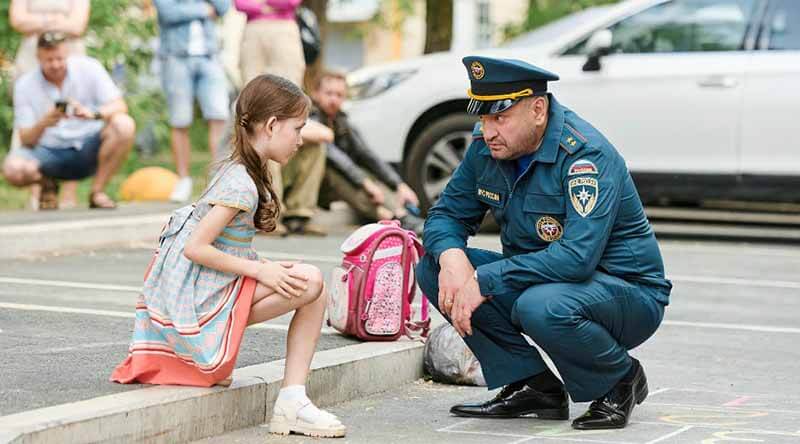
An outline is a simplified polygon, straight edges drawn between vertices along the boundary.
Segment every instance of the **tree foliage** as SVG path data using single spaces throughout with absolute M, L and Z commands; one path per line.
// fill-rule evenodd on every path
M 620 0 L 529 0 L 527 16 L 520 24 L 508 26 L 504 30 L 505 37 L 510 38 L 514 37 L 522 33 L 536 28 L 569 14 L 594 6 L 615 3 Z
M 111 72 L 115 74 L 115 80 L 124 82 L 121 86 L 126 90 L 126 101 L 135 120 L 139 123 L 150 121 L 164 122 L 164 104 L 160 93 L 140 83 L 142 76 L 147 72 L 154 54 L 150 41 L 158 34 L 154 10 L 150 0 L 104 0 L 91 2 L 90 20 L 85 38 L 88 54 L 96 58 Z M 11 27 L 8 18 L 9 1 L 1 1 L 0 6 L 0 87 L 0 152 L 7 146 L 13 126 L 13 115 L 11 91 L 11 67 L 22 36 Z M 165 124 L 155 131 L 159 139 L 166 138 L 167 130 Z

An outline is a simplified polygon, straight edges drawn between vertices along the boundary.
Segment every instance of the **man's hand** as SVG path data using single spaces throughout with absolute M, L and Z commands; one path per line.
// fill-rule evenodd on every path
M 396 193 L 397 207 L 400 208 L 404 207 L 406 203 L 410 203 L 416 207 L 419 207 L 419 201 L 418 197 L 414 191 L 405 183 L 402 183 L 398 185 Z
M 463 250 L 455 248 L 444 251 L 440 256 L 439 261 L 440 266 L 439 281 L 439 288 L 438 301 L 440 310 L 452 319 L 452 310 L 455 300 L 457 294 L 471 277 L 474 272 L 473 267 Z
M 385 202 L 385 197 L 383 192 L 379 186 L 375 182 L 365 177 L 362 187 L 369 196 L 373 203 L 377 205 L 381 205 Z
M 66 114 L 56 107 L 54 105 L 41 119 L 39 122 L 39 125 L 44 128 L 52 127 L 58 123 L 61 119 L 66 117 Z
M 472 335 L 471 320 L 472 313 L 487 299 L 480 294 L 480 289 L 477 281 L 471 276 L 461 289 L 456 293 L 454 303 L 451 310 L 451 316 L 452 324 L 461 337 Z
M 86 107 L 76 101 L 70 101 L 70 105 L 72 113 L 72 116 L 82 119 L 94 119 L 94 112 L 90 110 Z
M 208 3 L 207 2 L 208 16 L 209 18 L 213 20 L 217 18 L 218 16 L 215 8 L 212 4 Z

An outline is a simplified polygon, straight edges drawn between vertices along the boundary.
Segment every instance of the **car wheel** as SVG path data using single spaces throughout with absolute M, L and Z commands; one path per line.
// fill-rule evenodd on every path
M 452 114 L 435 121 L 424 129 L 414 142 L 409 151 L 405 164 L 405 173 L 410 186 L 417 192 L 420 199 L 421 208 L 425 211 L 439 198 L 451 176 L 463 158 L 472 140 L 472 132 L 477 118 L 466 113 Z

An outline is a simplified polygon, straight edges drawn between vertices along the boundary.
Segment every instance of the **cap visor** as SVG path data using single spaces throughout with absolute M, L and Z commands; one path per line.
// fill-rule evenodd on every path
M 499 113 L 508 109 L 518 102 L 520 99 L 506 99 L 494 101 L 482 101 L 474 99 L 470 99 L 467 109 L 467 113 L 473 115 L 486 115 Z

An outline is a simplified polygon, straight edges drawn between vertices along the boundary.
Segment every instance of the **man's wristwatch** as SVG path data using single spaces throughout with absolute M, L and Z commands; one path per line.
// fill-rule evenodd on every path
M 96 120 L 102 120 L 103 118 L 103 116 L 101 112 L 99 111 L 95 111 L 93 115 L 93 118 Z

